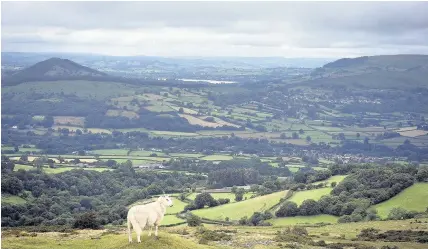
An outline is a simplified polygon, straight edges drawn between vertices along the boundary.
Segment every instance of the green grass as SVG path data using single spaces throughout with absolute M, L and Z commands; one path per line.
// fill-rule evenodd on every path
M 319 200 L 322 196 L 327 195 L 329 195 L 332 190 L 332 188 L 319 188 L 321 189 L 316 189 L 303 191 L 299 191 L 295 192 L 289 200 L 294 202 L 298 205 L 302 204 L 304 200 L 311 199 L 315 200 Z
M 170 153 L 168 154 L 172 157 L 189 158 L 197 158 L 205 156 L 203 154 L 199 154 L 195 153 L 196 154 L 190 153 Z
M 100 150 L 97 150 L 91 151 L 95 154 L 102 155 L 109 155 L 122 156 L 126 156 L 129 150 L 125 149 L 104 149 Z
M 346 175 L 334 175 L 336 176 L 332 176 L 326 180 L 322 181 L 320 181 L 312 183 L 313 184 L 327 183 L 329 186 L 332 182 L 336 182 L 337 184 L 341 182 L 342 181 L 348 176 Z
M 150 154 L 155 154 L 159 156 L 162 156 L 166 154 L 162 152 L 148 151 L 142 151 L 138 150 L 140 151 L 132 151 L 130 154 L 130 156 L 139 156 L 146 157 L 152 155 Z
M 208 156 L 202 157 L 201 160 L 214 161 L 218 161 L 229 160 L 233 159 L 233 157 L 229 155 L 210 155 Z
M 216 220 L 223 220 L 227 217 L 233 220 L 237 220 L 244 216 L 250 217 L 254 212 L 259 211 L 264 211 L 270 208 L 279 202 L 281 198 L 285 197 L 287 191 L 282 191 L 274 193 L 267 195 L 258 197 L 244 201 L 222 205 L 217 207 L 198 210 L 191 212 L 197 215 L 206 218 Z
M 143 248 L 158 249 L 195 249 L 214 248 L 212 247 L 198 244 L 188 239 L 182 238 L 178 235 L 164 232 L 163 229 L 159 229 L 159 240 L 157 240 L 153 237 L 148 237 L 147 230 L 144 230 L 141 237 L 142 243 L 136 243 L 136 235 L 133 231 L 133 243 L 128 243 L 128 236 L 125 234 L 110 234 L 101 236 L 102 231 L 95 232 L 88 230 L 84 230 L 80 231 L 79 235 L 73 235 L 69 237 L 61 236 L 60 234 L 52 235 L 54 234 L 48 235 L 40 234 L 36 237 L 29 237 L 2 236 L 2 248 L 15 249 L 44 249 L 48 248 L 55 249 L 79 249 L 83 248 L 100 249 L 139 249 Z M 91 237 L 97 237 L 100 236 L 99 239 L 91 239 Z
M 410 211 L 418 211 L 420 212 L 425 211 L 428 207 L 428 183 L 416 183 L 403 191 L 397 195 L 390 199 L 377 205 L 373 206 L 378 212 L 381 218 L 386 218 L 391 210 L 396 207 L 400 207 Z
M 80 169 L 97 171 L 100 172 L 108 170 L 112 170 L 111 169 L 105 168 L 89 168 L 71 167 L 65 167 L 53 168 L 43 167 L 44 172 L 48 174 L 56 174 L 68 171 L 75 169 Z M 15 165 L 14 171 L 18 171 L 19 169 L 28 170 L 32 170 L 36 169 L 35 167 L 26 165 L 16 164 Z
M 210 193 L 213 198 L 216 199 L 224 198 L 228 198 L 230 199 L 230 203 L 232 203 L 236 202 L 235 199 L 235 194 L 231 193 Z M 192 193 L 186 198 L 193 200 L 194 200 L 199 193 Z M 244 196 L 244 200 L 246 196 L 247 200 L 248 199 L 253 195 L 255 194 L 253 193 L 245 193 Z
M 26 202 L 26 200 L 18 196 L 12 195 L 8 195 L 2 194 L 1 198 L 1 202 L 4 203 L 19 205 L 27 203 Z
M 171 225 L 181 223 L 186 221 L 186 220 L 179 218 L 174 215 L 168 215 L 164 216 L 164 218 L 161 223 L 161 227 L 163 224 L 164 226 L 167 225 Z
M 337 223 L 338 217 L 335 216 L 322 214 L 323 215 L 309 216 L 303 216 L 289 217 L 279 218 L 268 220 L 268 222 L 272 223 L 273 226 L 277 227 L 281 226 L 285 226 L 301 224 L 308 224 L 325 223 L 329 223 L 334 224 L 332 223 Z
M 173 214 L 178 213 L 184 210 L 184 207 L 188 204 L 182 201 L 177 198 L 173 197 L 172 199 L 173 201 L 173 205 L 172 207 L 168 207 L 166 211 L 166 214 Z

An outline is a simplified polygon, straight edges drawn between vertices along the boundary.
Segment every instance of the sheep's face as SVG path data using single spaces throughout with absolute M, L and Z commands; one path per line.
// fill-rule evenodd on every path
M 170 207 L 173 206 L 173 202 L 171 197 L 167 196 L 162 196 L 164 197 L 161 197 L 163 202 L 164 202 L 166 206 Z

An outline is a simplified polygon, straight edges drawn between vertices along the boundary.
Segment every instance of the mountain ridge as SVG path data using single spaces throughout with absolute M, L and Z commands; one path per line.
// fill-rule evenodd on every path
M 13 85 L 29 81 L 58 80 L 66 80 L 81 79 L 83 78 L 88 79 L 104 77 L 110 76 L 107 74 L 88 67 L 79 64 L 75 62 L 68 59 L 63 59 L 56 57 L 52 57 L 52 58 L 39 62 L 29 67 L 20 70 L 12 74 L 6 75 L 2 75 L 3 85 Z

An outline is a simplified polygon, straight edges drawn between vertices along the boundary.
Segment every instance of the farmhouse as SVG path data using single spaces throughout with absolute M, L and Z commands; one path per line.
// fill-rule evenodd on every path
M 163 169 L 166 167 L 159 163 L 153 163 L 151 164 L 146 164 L 138 165 L 137 167 L 141 169 Z

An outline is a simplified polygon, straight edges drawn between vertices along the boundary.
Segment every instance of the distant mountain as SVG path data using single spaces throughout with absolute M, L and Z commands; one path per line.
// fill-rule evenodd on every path
M 2 75 L 2 79 L 3 85 L 13 85 L 18 84 L 24 82 L 39 81 L 62 80 L 83 79 L 87 79 L 87 80 L 105 77 L 109 76 L 108 74 L 86 67 L 67 59 L 55 58 L 51 58 L 46 60 L 45 60 L 11 74 Z
M 327 64 L 320 68 L 315 69 L 311 74 L 310 80 L 303 83 L 315 86 L 319 85 L 326 86 L 347 86 L 375 88 L 407 88 L 428 87 L 428 55 L 382 55 L 380 56 L 369 56 L 354 58 L 346 58 L 337 60 Z

